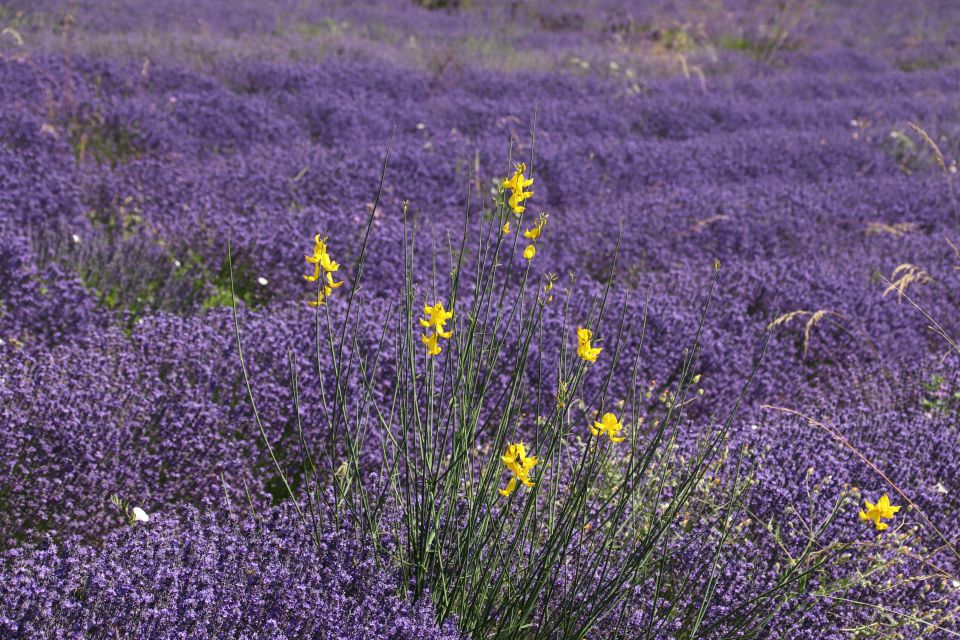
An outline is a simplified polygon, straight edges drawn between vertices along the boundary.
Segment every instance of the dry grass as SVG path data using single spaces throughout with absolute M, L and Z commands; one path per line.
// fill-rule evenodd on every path
M 807 356 L 813 328 L 817 326 L 823 319 L 829 316 L 835 316 L 839 318 L 843 318 L 842 314 L 829 309 L 821 309 L 816 311 L 800 310 L 791 311 L 776 318 L 768 325 L 768 329 L 772 329 L 779 326 L 785 326 L 793 320 L 797 318 L 808 317 L 804 329 L 803 352 L 804 357 Z
M 902 302 L 906 289 L 910 286 L 916 284 L 927 284 L 934 281 L 930 274 L 917 265 L 907 263 L 903 263 L 896 267 L 891 275 L 890 279 L 885 281 L 888 285 L 883 294 L 884 297 L 895 290 L 898 295 L 898 303 Z
M 897 238 L 902 237 L 919 229 L 919 225 L 911 222 L 887 223 L 879 221 L 870 221 L 867 225 L 866 235 L 878 235 L 887 234 Z

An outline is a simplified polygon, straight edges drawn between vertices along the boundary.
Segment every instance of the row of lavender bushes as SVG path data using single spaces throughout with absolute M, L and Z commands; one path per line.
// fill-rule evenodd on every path
M 278 86 L 258 87 L 257 78 L 284 78 L 288 71 L 240 69 L 239 87 L 256 84 L 252 99 L 238 98 L 197 74 L 158 70 L 145 97 L 130 81 L 139 71 L 95 62 L 102 84 L 50 123 L 43 90 L 17 88 L 47 82 L 21 64 L 7 64 L 5 127 L 4 316 L 5 483 L 1 492 L 10 589 L 4 594 L 4 625 L 21 635 L 172 633 L 181 605 L 204 611 L 192 634 L 236 633 L 196 593 L 229 595 L 202 582 L 211 572 L 236 588 L 243 626 L 274 618 L 280 635 L 311 634 L 318 595 L 257 604 L 274 586 L 244 585 L 247 573 L 196 569 L 263 539 L 307 555 L 294 573 L 316 577 L 338 554 L 349 559 L 325 589 L 346 595 L 338 620 L 357 630 L 379 615 L 384 637 L 437 633 L 428 619 L 455 619 L 468 634 L 580 633 L 662 636 L 744 630 L 774 613 L 762 633 L 829 634 L 888 609 L 864 627 L 935 633 L 949 621 L 952 570 L 938 556 L 931 572 L 913 516 L 901 512 L 897 532 L 874 539 L 857 519 L 854 486 L 870 487 L 870 499 L 890 488 L 807 424 L 748 404 L 736 430 L 728 401 L 740 392 L 767 324 L 781 311 L 844 307 L 806 335 L 800 318 L 784 325 L 747 398 L 814 403 L 852 432 L 860 448 L 882 458 L 943 531 L 950 528 L 957 441 L 950 423 L 949 369 L 920 405 L 903 387 L 916 379 L 887 353 L 917 354 L 931 347 L 851 274 L 831 262 L 843 242 L 823 246 L 802 275 L 785 263 L 760 264 L 773 256 L 815 246 L 816 224 L 850 205 L 839 232 L 858 239 L 881 206 L 894 233 L 879 229 L 857 262 L 880 269 L 892 249 L 948 265 L 935 285 L 950 291 L 949 249 L 929 250 L 947 195 L 939 178 L 919 184 L 900 174 L 922 164 L 924 147 L 886 144 L 871 124 L 849 125 L 849 112 L 914 116 L 917 103 L 859 96 L 864 86 L 794 77 L 777 91 L 826 96 L 836 111 L 826 153 L 810 153 L 821 134 L 804 129 L 825 114 L 794 103 L 753 108 L 722 95 L 701 122 L 685 86 L 654 101 L 637 121 L 604 112 L 608 93 L 570 114 L 567 99 L 544 105 L 594 129 L 584 143 L 541 143 L 535 199 L 563 210 L 584 193 L 599 194 L 608 212 L 599 227 L 591 216 L 550 217 L 532 260 L 522 258 L 533 211 L 517 221 L 500 192 L 496 211 L 469 210 L 463 234 L 425 238 L 431 249 L 413 252 L 397 194 L 357 217 L 351 206 L 368 200 L 361 164 L 305 149 L 270 149 L 316 114 L 296 112 L 303 96 L 320 96 L 324 78 L 298 71 Z M 266 311 L 268 302 L 299 297 L 297 242 L 309 244 L 319 216 L 348 278 L 317 317 L 292 307 Z M 439 135 L 399 150 L 399 165 L 418 168 L 413 200 L 440 206 L 450 221 L 471 178 L 432 160 L 449 150 Z M 227 304 L 239 297 L 248 373 L 277 465 L 250 436 L 251 412 L 236 359 L 231 315 L 214 309 L 199 321 L 151 312 Z M 454 312 L 452 337 L 437 358 L 426 359 L 417 322 L 422 303 L 441 300 Z M 522 438 L 538 461 L 532 481 L 505 498 L 501 448 Z M 646 176 L 648 222 L 624 229 L 619 270 L 614 268 L 615 216 L 631 209 L 636 175 Z M 755 214 L 735 225 L 724 210 L 679 234 L 675 212 L 716 207 L 717 200 L 733 211 L 787 208 L 791 221 Z M 334 110 L 312 125 L 330 148 L 377 127 Z M 951 73 L 889 74 L 878 84 L 913 95 L 956 85 Z M 114 492 L 135 498 L 155 515 L 149 525 L 101 537 L 123 523 L 107 498 Z M 702 337 L 697 328 L 715 254 L 733 271 Z M 346 69 L 385 118 L 415 102 L 378 95 L 375 69 Z M 596 440 L 589 426 L 608 411 L 620 417 L 629 441 Z M 592 328 L 604 350 L 594 365 L 575 356 L 578 325 Z M 226 495 L 226 503 L 180 520 L 163 516 L 179 502 Z M 730 136 L 697 159 L 681 141 L 719 128 Z M 652 266 L 636 279 L 676 289 L 656 294 L 649 310 L 629 269 L 647 259 Z M 290 498 L 298 503 L 307 534 L 289 526 L 292 512 L 264 511 L 263 501 Z M 331 190 L 327 181 L 343 187 L 339 214 L 320 216 L 312 202 Z M 340 550 L 329 541 L 358 525 L 362 546 Z M 100 591 L 81 586 L 104 581 L 120 565 L 134 577 Z M 716 338 L 719 325 L 746 328 L 737 349 Z M 276 202 L 288 202 L 296 229 L 275 229 Z M 947 97 L 926 101 L 929 120 L 950 118 Z M 604 148 L 599 169 L 564 159 Z M 543 78 L 542 97 L 582 88 Z M 203 561 L 177 545 L 195 539 L 215 559 Z M 908 199 L 921 226 L 896 228 Z M 818 176 L 843 174 L 844 201 Z M 195 174 L 178 160 L 195 154 L 211 164 Z M 832 385 L 845 402 L 838 413 L 822 396 Z M 563 276 L 544 292 L 539 265 Z M 216 219 L 225 202 L 241 205 L 235 219 Z M 368 292 L 351 305 L 363 264 Z M 496 108 L 474 112 L 476 136 Z M 247 164 L 251 182 L 240 186 L 228 178 Z M 149 596 L 138 607 L 122 605 L 122 593 Z M 464 95 L 442 110 L 456 113 L 475 99 Z M 415 609 L 376 590 L 417 597 Z M 154 180 L 144 201 L 124 194 Z M 699 181 L 687 188 L 663 187 L 691 174 Z M 795 363 L 816 371 L 797 384 Z M 55 59 L 48 77 L 71 77 Z M 934 313 L 942 318 L 952 306 L 945 294 Z M 631 131 L 644 142 L 611 144 Z M 142 586 L 156 574 L 170 576 L 161 586 Z M 356 569 L 370 562 L 385 569 L 379 574 Z M 372 575 L 378 587 L 344 577 Z M 567 272 L 590 274 L 567 287 Z M 226 235 L 233 242 L 232 266 L 226 262 Z M 290 182 L 309 161 L 318 168 Z M 932 444 L 910 449 L 922 432 Z M 483 158 L 498 157 L 486 137 Z M 689 385 L 703 375 L 703 397 Z M 410 120 L 409 136 L 428 136 Z M 86 87 L 81 71 L 68 87 Z M 676 255 L 696 256 L 677 268 Z

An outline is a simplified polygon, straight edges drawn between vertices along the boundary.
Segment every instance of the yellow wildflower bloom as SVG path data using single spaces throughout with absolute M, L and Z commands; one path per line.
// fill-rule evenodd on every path
M 610 440 L 615 443 L 623 442 L 626 438 L 617 436 L 624 426 L 613 413 L 605 413 L 599 422 L 595 421 L 591 429 L 592 436 L 598 436 L 602 437 L 603 434 L 607 434 Z
M 331 295 L 332 290 L 341 286 L 344 281 L 334 282 L 333 273 L 339 270 L 340 265 L 331 259 L 327 250 L 326 237 L 322 238 L 318 233 L 315 237 L 315 246 L 312 255 L 305 255 L 306 262 L 313 265 L 313 273 L 303 276 L 308 282 L 317 282 L 321 277 L 321 271 L 326 274 L 326 281 L 318 291 L 317 301 L 310 300 L 309 304 L 314 307 L 322 305 L 324 298 Z
M 510 221 L 508 221 L 502 226 L 501 230 L 504 236 L 505 235 L 509 235 L 511 232 Z
M 536 247 L 532 244 L 526 247 L 523 252 L 523 258 L 529 261 L 536 255 Z
M 434 306 L 424 305 L 424 310 L 425 318 L 420 319 L 421 326 L 425 328 L 434 328 L 439 336 L 445 339 L 449 339 L 453 335 L 453 331 L 445 331 L 444 326 L 447 320 L 453 318 L 453 311 L 445 311 L 442 301 L 438 301 Z
M 334 272 L 338 270 L 340 265 L 336 262 L 331 259 L 328 253 L 324 252 L 318 256 L 319 261 L 319 265 L 324 271 L 329 272 Z
M 531 229 L 524 231 L 524 236 L 529 239 L 536 240 L 540 237 L 542 230 L 547 221 L 548 216 L 545 212 L 538 215 L 538 221 Z
M 526 166 L 525 163 L 514 163 L 515 171 L 512 177 L 506 180 L 502 183 L 502 187 L 514 191 L 523 191 L 523 189 L 533 184 L 533 178 L 525 179 Z
M 867 521 L 872 521 L 878 531 L 886 530 L 889 525 L 880 521 L 883 519 L 892 519 L 901 507 L 891 505 L 887 494 L 883 494 L 875 505 L 865 500 L 866 511 L 859 511 L 859 519 Z
M 508 470 L 513 474 L 506 488 L 499 489 L 499 493 L 505 497 L 509 496 L 513 492 L 517 485 L 518 481 L 529 487 L 533 487 L 535 483 L 529 480 L 529 473 L 538 463 L 537 456 L 526 456 L 525 446 L 522 442 L 510 444 L 507 448 L 505 454 L 501 456 L 501 460 Z
M 343 281 L 338 282 L 334 282 L 332 272 L 327 272 L 326 275 L 327 282 L 324 286 L 324 296 L 330 296 L 333 289 L 338 288 L 343 285 Z
M 525 209 L 522 203 L 533 195 L 533 192 L 525 192 L 524 188 L 533 184 L 533 178 L 527 179 L 523 176 L 526 169 L 525 163 L 515 164 L 515 171 L 512 177 L 506 180 L 502 184 L 503 189 L 511 189 L 511 195 L 508 202 L 514 213 L 518 215 L 522 214 Z
M 431 335 L 423 334 L 421 338 L 423 343 L 426 344 L 428 356 L 437 356 L 442 350 L 438 343 L 438 333 L 432 333 Z
M 518 216 L 522 214 L 525 210 L 525 207 L 521 203 L 533 195 L 533 192 L 518 192 L 520 191 L 512 193 L 508 203 L 514 213 Z
M 577 353 L 580 358 L 591 363 L 596 362 L 597 358 L 602 350 L 602 348 L 595 348 L 591 346 L 592 335 L 592 331 L 578 326 L 577 331 L 577 338 L 578 342 Z
M 303 275 L 309 281 L 316 281 L 319 276 L 319 272 L 321 268 L 326 272 L 331 273 L 337 271 L 340 265 L 331 259 L 327 251 L 326 238 L 321 238 L 319 234 L 315 236 L 315 245 L 313 255 L 305 255 L 305 260 L 309 263 L 314 265 L 314 273 L 311 275 Z

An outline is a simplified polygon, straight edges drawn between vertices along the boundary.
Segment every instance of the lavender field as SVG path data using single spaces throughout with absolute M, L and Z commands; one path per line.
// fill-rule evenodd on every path
M 537 0 L 184 1 L 0 0 L 0 638 L 723 639 L 960 638 L 960 248 L 960 4 L 951 1 Z

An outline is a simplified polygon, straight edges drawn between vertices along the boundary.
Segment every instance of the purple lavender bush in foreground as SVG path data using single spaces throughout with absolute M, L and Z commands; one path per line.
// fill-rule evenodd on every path
M 209 502 L 201 512 L 189 507 L 179 514 L 154 514 L 149 521 L 110 535 L 97 550 L 75 540 L 46 541 L 34 547 L 7 551 L 2 572 L 0 629 L 5 637 L 203 637 L 333 637 L 391 639 L 453 639 L 462 637 L 451 623 L 439 628 L 427 600 L 414 605 L 399 597 L 395 573 L 377 565 L 354 536 L 346 532 L 325 534 L 318 546 L 282 507 L 265 512 L 255 520 L 231 511 L 231 505 Z

